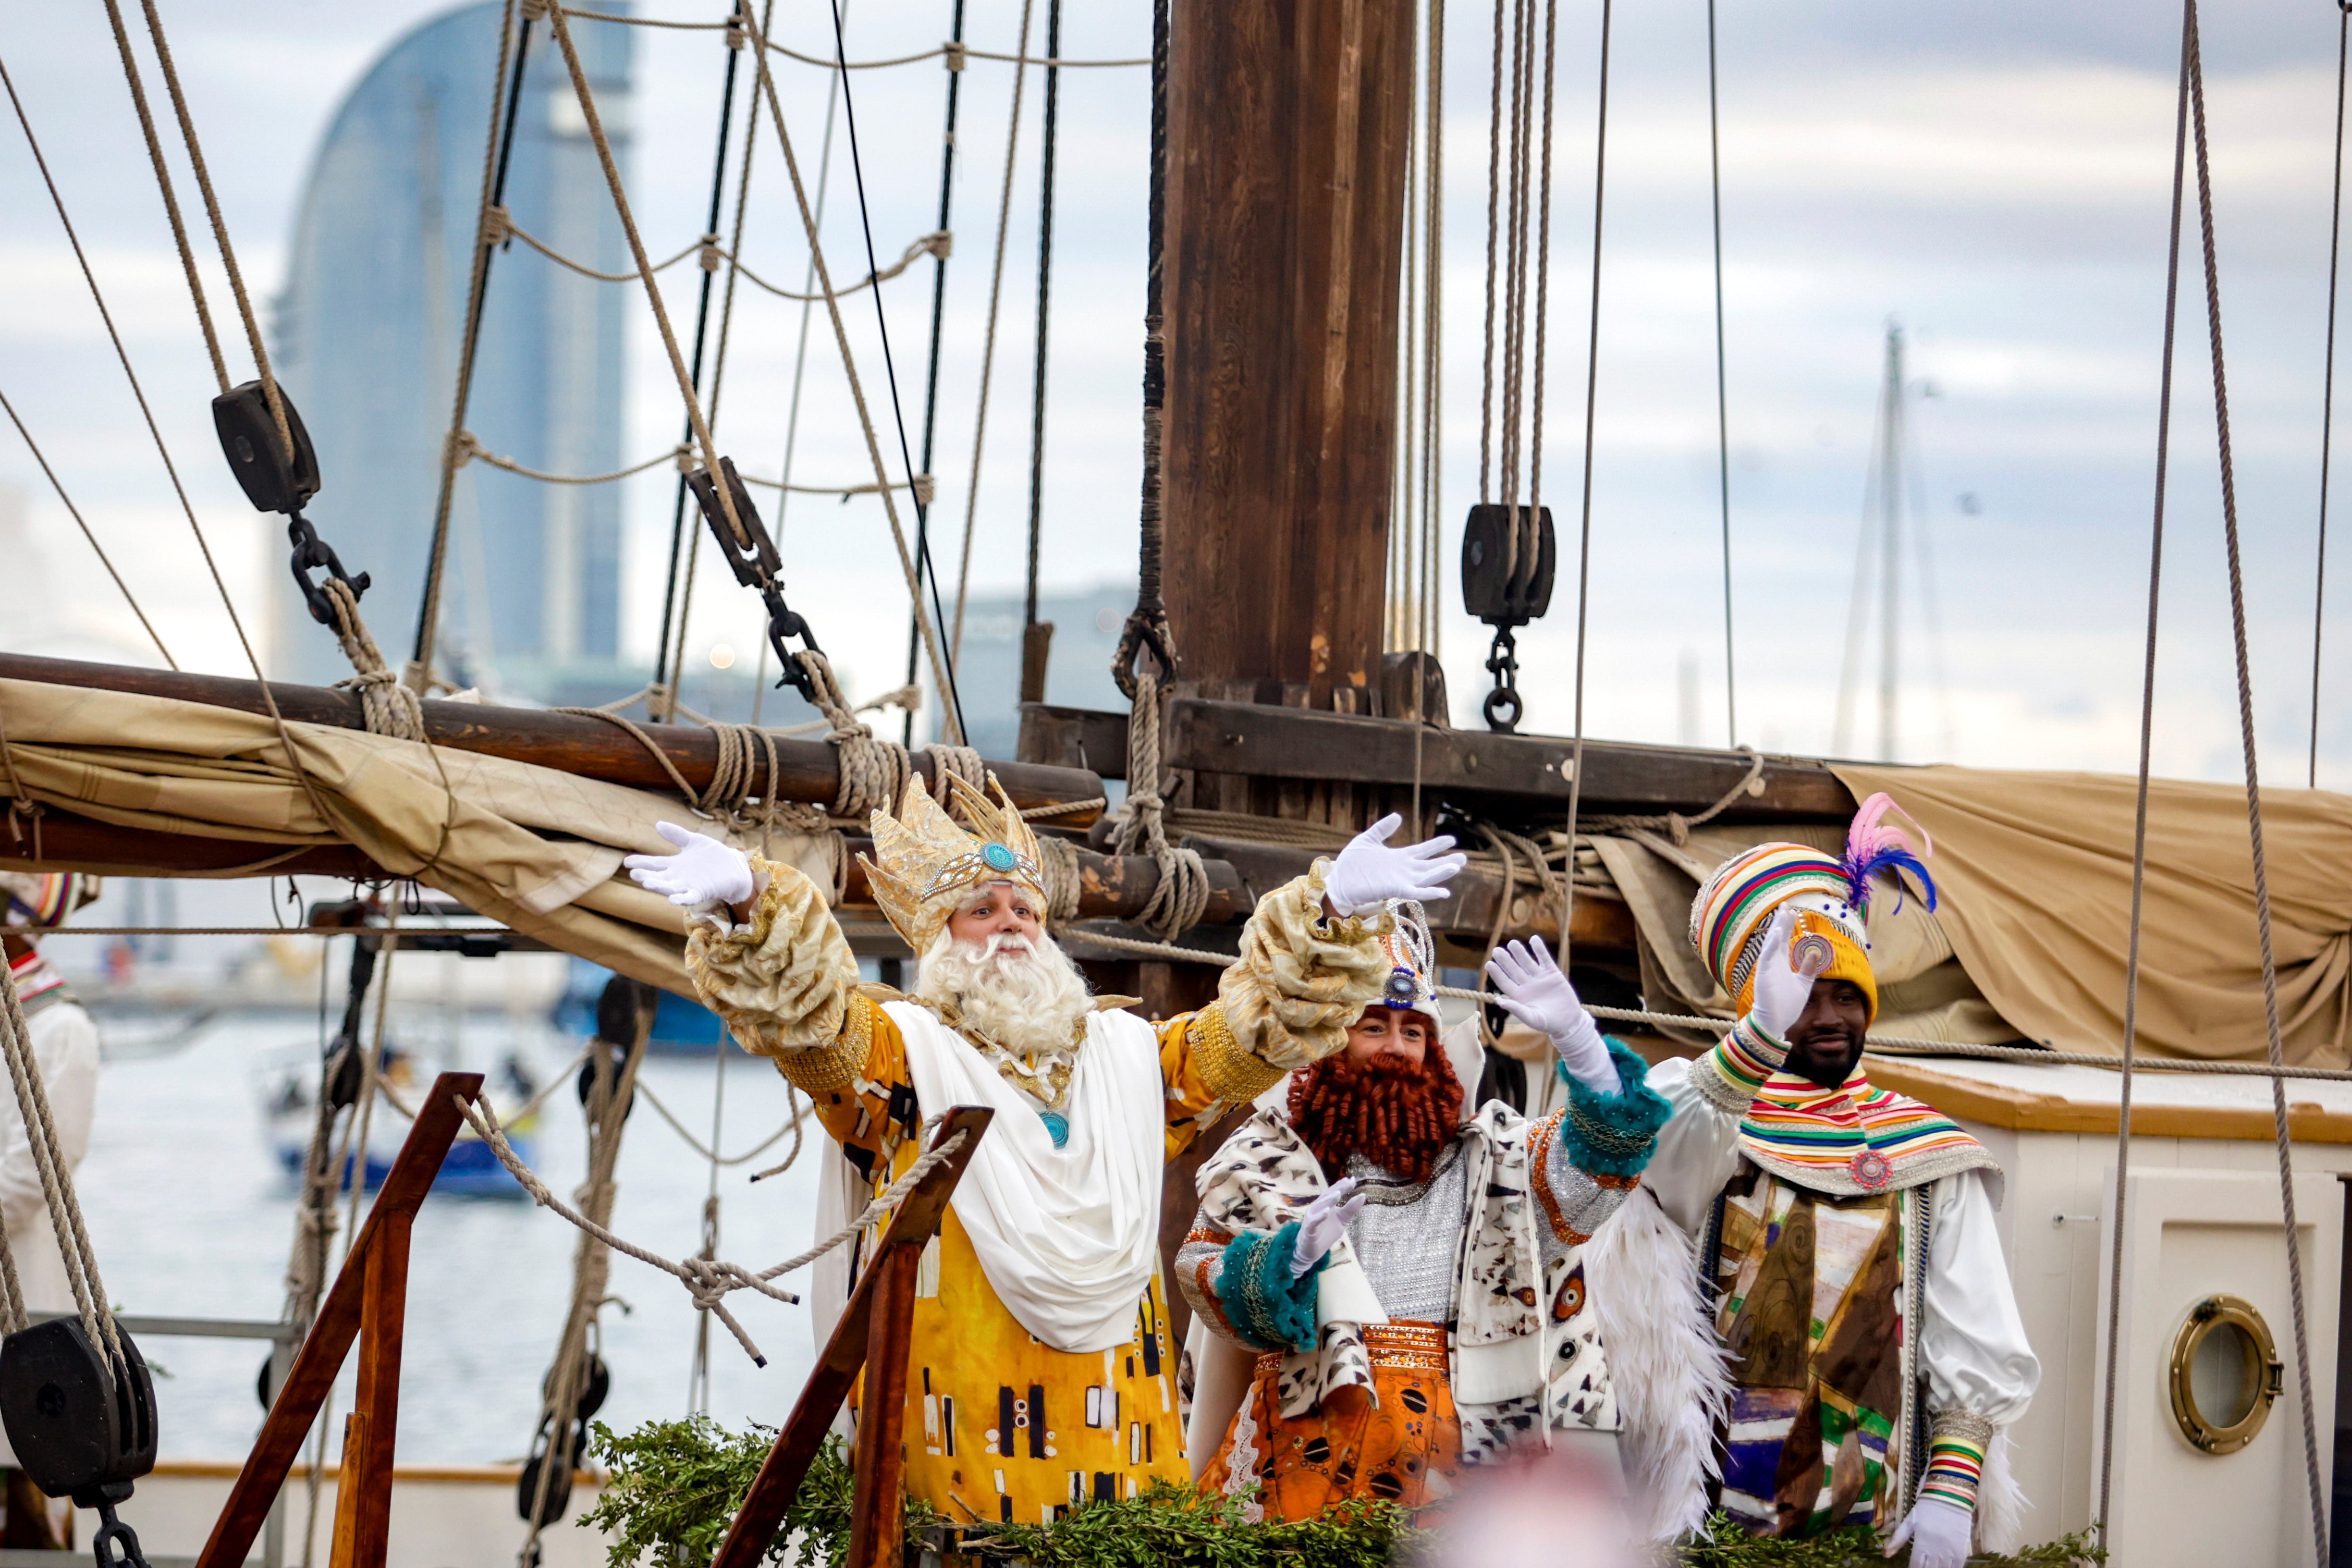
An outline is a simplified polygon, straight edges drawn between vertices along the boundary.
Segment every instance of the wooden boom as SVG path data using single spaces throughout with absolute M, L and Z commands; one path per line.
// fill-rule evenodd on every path
M 428 740 L 434 744 L 542 765 L 582 777 L 674 794 L 677 785 L 645 744 L 618 724 L 578 714 L 430 700 L 423 704 Z M 10 654 L 0 654 L 0 678 L 172 699 L 256 713 L 268 712 L 259 681 Z M 992 760 L 988 764 L 1015 805 L 1024 809 L 1100 799 L 1102 778 L 1087 769 Z M 773 792 L 778 799 L 830 805 L 838 795 L 839 775 L 836 751 L 825 741 L 772 735 L 780 769 Z M 272 681 L 268 689 L 286 720 L 358 730 L 365 728 L 358 693 Z M 719 761 L 719 742 L 712 731 L 688 724 L 640 724 L 692 789 L 708 789 Z M 1083 828 L 1101 814 L 1097 808 L 1066 813 L 1054 819 L 1058 826 Z M 937 768 L 928 752 L 916 751 L 911 766 L 928 782 Z M 764 748 L 755 751 L 754 768 L 764 771 Z

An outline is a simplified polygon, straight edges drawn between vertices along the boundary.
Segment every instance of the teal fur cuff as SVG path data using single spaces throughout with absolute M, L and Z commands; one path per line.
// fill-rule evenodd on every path
M 1569 1101 L 1559 1135 L 1564 1154 L 1574 1166 L 1594 1174 L 1629 1177 L 1640 1174 L 1652 1157 L 1659 1131 L 1673 1114 L 1669 1101 L 1646 1085 L 1647 1064 L 1639 1054 L 1612 1036 L 1605 1040 L 1621 1082 L 1617 1094 L 1603 1094 L 1584 1084 L 1556 1062 L 1555 1070 L 1567 1087 Z
M 1328 1260 L 1327 1254 L 1307 1275 L 1294 1279 L 1291 1268 L 1300 1226 L 1294 1221 L 1271 1233 L 1244 1231 L 1224 1248 L 1215 1291 L 1230 1322 L 1244 1342 L 1258 1350 L 1312 1351 L 1318 1341 L 1315 1310 L 1318 1294 L 1317 1277 Z

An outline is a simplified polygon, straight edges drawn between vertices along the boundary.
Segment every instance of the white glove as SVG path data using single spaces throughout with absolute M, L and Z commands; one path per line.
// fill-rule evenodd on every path
M 738 905 L 751 899 L 756 889 L 749 861 L 741 852 L 716 839 L 667 822 L 658 822 L 656 828 L 664 838 L 678 847 L 673 855 L 635 854 L 625 858 L 623 864 L 637 885 L 667 898 L 675 905 L 689 908 L 711 902 Z
M 1910 1568 L 1963 1568 L 1971 1550 L 1974 1520 L 1971 1510 L 1938 1498 L 1921 1498 L 1885 1543 L 1883 1555 L 1892 1558 L 1907 1542 L 1911 1546 Z
M 1807 953 L 1801 962 L 1790 952 L 1798 932 L 1795 911 L 1785 904 L 1773 914 L 1756 963 L 1751 1016 L 1759 1030 L 1781 1041 L 1801 1016 L 1811 997 L 1813 984 L 1829 963 L 1829 956 L 1817 951 Z
M 1486 970 L 1495 984 L 1496 1005 L 1549 1039 L 1570 1075 L 1601 1094 L 1617 1094 L 1622 1084 L 1600 1028 L 1538 935 L 1528 944 L 1515 941 L 1493 951 Z
M 1388 900 L 1434 900 L 1451 896 L 1444 885 L 1466 865 L 1466 855 L 1446 853 L 1456 842 L 1449 836 L 1391 849 L 1386 842 L 1402 825 L 1401 815 L 1391 813 L 1357 836 L 1339 852 L 1328 874 L 1325 893 L 1332 906 L 1343 918 L 1379 909 Z
M 1298 1220 L 1299 1230 L 1290 1265 L 1293 1279 L 1306 1277 L 1329 1251 L 1367 1201 L 1365 1195 L 1353 1195 L 1358 1184 L 1352 1176 L 1335 1184 L 1308 1205 Z

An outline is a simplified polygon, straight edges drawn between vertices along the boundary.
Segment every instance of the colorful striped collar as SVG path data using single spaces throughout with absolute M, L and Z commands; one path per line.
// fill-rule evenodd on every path
M 1777 1071 L 1761 1085 L 1739 1125 L 1742 1152 L 1758 1165 L 1806 1189 L 1836 1196 L 1858 1196 L 1919 1186 L 1968 1168 L 1998 1167 L 1982 1145 L 1930 1106 L 1872 1085 L 1859 1065 L 1842 1086 L 1829 1089 L 1794 1074 Z

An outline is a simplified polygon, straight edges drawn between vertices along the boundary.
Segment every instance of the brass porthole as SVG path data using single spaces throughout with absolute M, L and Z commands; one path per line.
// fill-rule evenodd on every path
M 2169 1387 L 2173 1414 L 2186 1439 L 2200 1451 L 2219 1456 L 2238 1452 L 2253 1440 L 2283 1390 L 2284 1368 L 2266 1321 L 2250 1301 L 2221 1293 L 2200 1300 L 2190 1311 L 2175 1338 L 2170 1363 Z

